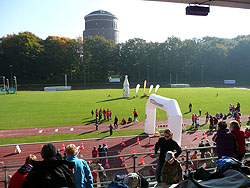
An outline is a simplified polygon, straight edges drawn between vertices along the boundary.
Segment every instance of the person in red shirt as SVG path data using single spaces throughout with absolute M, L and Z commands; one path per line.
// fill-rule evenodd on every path
M 26 177 L 33 167 L 32 164 L 32 162 L 37 160 L 37 157 L 36 156 L 31 154 L 32 155 L 30 155 L 26 158 L 25 163 L 22 167 L 19 168 L 17 172 L 15 172 L 15 173 L 10 180 L 8 188 L 22 188 L 23 186 L 24 181 Z
M 205 123 L 206 125 L 209 119 L 209 113 L 207 111 L 205 115 L 206 117 Z
M 107 116 L 107 120 L 109 121 L 110 117 L 110 112 L 108 108 L 106 112 Z
M 112 120 L 112 111 L 110 109 L 110 120 Z
M 96 147 L 97 146 L 94 146 L 92 152 L 92 158 L 96 158 L 98 155 L 98 151 Z M 97 163 L 97 160 L 92 160 L 96 163 Z
M 96 109 L 96 120 L 98 117 L 98 109 Z
M 125 125 L 126 123 L 126 121 L 124 117 L 121 122 L 121 125 Z
M 241 129 L 240 128 L 238 121 L 234 120 L 230 122 L 231 131 L 232 133 L 235 137 L 238 148 L 237 153 L 237 157 L 235 158 L 241 161 L 246 152 L 245 132 Z
M 105 109 L 103 110 L 104 120 L 106 120 L 106 110 Z
M 240 116 L 238 112 L 236 112 L 235 115 L 235 120 L 239 122 L 240 124 Z
M 137 111 L 136 110 L 135 108 L 133 112 L 134 116 L 134 121 L 137 121 L 138 115 Z
M 193 113 L 192 115 L 192 129 L 194 127 L 195 119 L 195 115 Z

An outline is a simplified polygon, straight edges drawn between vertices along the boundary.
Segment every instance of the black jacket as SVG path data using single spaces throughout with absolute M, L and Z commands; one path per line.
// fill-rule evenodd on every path
M 24 182 L 23 188 L 60 188 L 62 187 L 77 188 L 74 176 L 72 170 L 74 166 L 74 162 L 71 162 L 63 160 L 48 160 L 44 161 L 35 161 L 32 169 L 26 178 Z
M 158 141 L 155 146 L 155 152 L 156 154 L 159 149 L 160 149 L 160 154 L 159 161 L 162 163 L 166 162 L 165 161 L 165 156 L 167 151 L 172 151 L 176 150 L 175 156 L 176 158 L 180 155 L 182 151 L 180 146 L 179 146 L 177 142 L 170 138 L 171 139 L 167 140 L 163 137 L 160 137 Z

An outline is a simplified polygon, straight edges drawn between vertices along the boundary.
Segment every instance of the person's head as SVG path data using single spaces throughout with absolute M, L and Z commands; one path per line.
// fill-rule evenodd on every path
M 63 156 L 60 154 L 60 150 L 58 148 L 57 150 L 56 159 L 59 160 L 63 160 Z
M 50 142 L 49 144 L 45 144 L 42 149 L 41 151 L 41 155 L 44 160 L 46 160 L 50 159 L 54 157 L 56 157 L 57 151 L 56 147 L 52 144 Z
M 199 153 L 195 150 L 194 153 L 195 154 Z
M 30 155 L 26 157 L 25 164 L 30 164 L 34 161 L 37 161 L 37 157 L 35 155 L 31 154 Z
M 227 128 L 227 124 L 226 121 L 220 121 L 218 124 L 218 128 L 221 129 L 226 129 Z
M 237 122 L 239 121 L 233 120 L 230 122 L 230 127 L 234 129 L 239 129 L 240 127 L 239 123 Z
M 96 146 L 94 146 L 93 149 L 96 150 Z
M 166 129 L 164 132 L 164 136 L 166 140 L 168 140 L 172 138 L 173 138 L 173 134 L 171 130 L 170 129 Z
M 70 144 L 65 148 L 65 152 L 67 156 L 72 155 L 76 155 L 78 151 L 78 149 L 75 144 Z
M 171 151 L 167 151 L 166 154 L 165 161 L 166 161 L 170 164 L 172 164 L 173 163 L 175 158 L 174 154 L 175 153 Z

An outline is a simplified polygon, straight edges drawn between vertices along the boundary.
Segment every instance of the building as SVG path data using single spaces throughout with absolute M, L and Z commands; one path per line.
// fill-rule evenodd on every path
M 111 40 L 115 42 L 113 43 L 118 43 L 119 41 L 119 32 L 117 28 L 117 19 L 114 15 L 107 11 L 101 10 L 96 11 L 92 12 L 84 17 L 85 21 L 85 29 L 83 32 L 83 39 L 84 39 L 88 36 L 94 36 L 99 35 L 97 36 L 102 36 L 108 40 Z

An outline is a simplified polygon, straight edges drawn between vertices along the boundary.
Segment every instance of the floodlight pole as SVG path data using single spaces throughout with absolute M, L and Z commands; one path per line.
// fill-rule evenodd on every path
M 9 80 L 7 79 L 6 80 L 8 89 L 9 87 Z
M 65 74 L 65 86 L 67 86 L 67 74 Z

